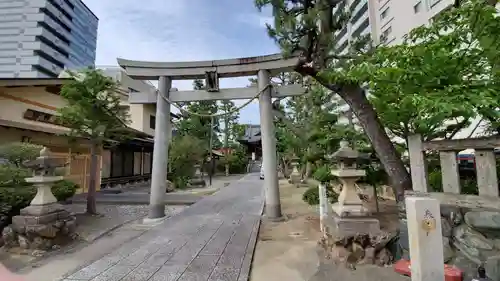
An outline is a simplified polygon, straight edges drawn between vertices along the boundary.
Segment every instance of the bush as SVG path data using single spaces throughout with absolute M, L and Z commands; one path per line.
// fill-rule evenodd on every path
M 328 165 L 325 165 L 318 167 L 314 172 L 312 176 L 313 178 L 322 183 L 327 183 L 335 179 L 335 178 L 331 173 L 331 169 Z
M 309 187 L 304 193 L 302 197 L 303 201 L 309 204 L 310 205 L 315 205 L 319 204 L 319 188 L 317 187 Z M 326 185 L 327 197 L 332 204 L 337 202 L 338 200 L 338 194 L 334 191 L 330 185 Z
M 76 192 L 76 191 L 79 187 L 78 185 L 73 182 L 66 180 L 61 180 L 57 182 L 51 188 L 52 192 L 58 201 L 64 201 L 72 197 Z
M 202 161 L 207 151 L 206 147 L 202 141 L 194 137 L 188 136 L 178 136 L 173 138 L 169 150 L 169 164 L 171 168 L 171 180 L 174 184 L 176 188 L 184 188 L 188 180 L 193 177 L 195 170 L 194 166 Z
M 319 203 L 319 191 L 317 187 L 310 187 L 304 192 L 302 197 L 303 201 L 309 204 L 310 205 L 318 205 Z
M 0 164 L 0 187 L 16 187 L 22 185 L 26 185 L 25 179 L 31 175 L 30 171 L 26 168 L 18 167 L 10 163 L 5 164 Z
M 219 161 L 217 161 L 215 169 L 219 172 L 225 172 L 225 165 L 227 164 L 229 167 L 229 174 L 236 174 L 245 173 L 247 168 L 248 162 L 248 158 L 245 147 L 241 145 L 231 145 L 232 150 L 230 154 L 221 157 Z
M 428 181 L 431 192 L 443 192 L 442 181 L 442 174 L 440 168 L 432 170 L 428 174 Z M 461 178 L 460 180 L 461 194 L 478 195 L 478 191 L 477 180 L 474 178 Z
M 40 152 L 43 147 L 39 145 L 29 143 L 19 142 L 11 143 L 0 145 L 0 158 L 6 159 L 9 163 L 18 167 L 22 167 L 23 163 L 28 160 L 33 160 L 39 156 Z
M 4 227 L 11 223 L 12 217 L 19 214 L 20 210 L 28 206 L 35 195 L 36 191 L 33 187 L 29 186 L 22 186 L 20 187 L 0 187 L 0 231 Z

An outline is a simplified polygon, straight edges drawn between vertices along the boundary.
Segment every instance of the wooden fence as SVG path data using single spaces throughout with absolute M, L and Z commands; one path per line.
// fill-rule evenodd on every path
M 87 191 L 90 179 L 90 165 L 91 157 L 90 155 L 82 154 L 58 153 L 52 153 L 53 157 L 61 159 L 62 162 L 67 163 L 64 172 L 64 178 L 77 184 L 81 187 L 76 193 L 82 193 Z M 98 168 L 97 183 L 97 187 L 99 190 L 100 180 L 100 168 Z M 97 163 L 101 163 L 100 155 Z
M 475 138 L 451 140 L 437 140 L 424 142 L 419 134 L 408 137 L 408 146 L 410 161 L 411 176 L 413 184 L 413 193 L 429 193 L 431 197 L 438 199 L 444 204 L 448 204 L 459 205 L 465 207 L 480 207 L 500 209 L 498 177 L 496 170 L 496 160 L 494 149 L 500 146 L 500 136 L 480 138 Z M 457 153 L 466 149 L 475 149 L 475 165 L 478 189 L 479 196 L 471 195 L 462 195 L 461 190 L 459 172 L 459 165 L 457 159 Z M 431 192 L 429 188 L 427 166 L 425 155 L 426 151 L 434 151 L 439 152 L 440 163 L 442 176 L 443 193 Z

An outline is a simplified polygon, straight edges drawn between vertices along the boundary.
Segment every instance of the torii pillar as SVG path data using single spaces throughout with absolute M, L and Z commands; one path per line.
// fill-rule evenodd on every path
M 267 218 L 273 220 L 280 219 L 282 216 L 280 200 L 280 196 L 278 178 L 276 150 L 275 130 L 273 121 L 274 119 L 271 96 L 270 77 L 269 71 L 265 70 L 258 70 L 258 89 L 262 92 L 259 98 L 259 103 L 261 130 L 262 153 L 263 157 L 264 173 L 265 203 L 265 213 Z
M 165 197 L 167 185 L 168 157 L 169 138 L 171 137 L 171 125 L 170 116 L 171 110 L 170 105 L 163 97 L 169 97 L 172 81 L 169 77 L 163 76 L 159 77 L 158 90 L 156 104 L 155 131 L 152 169 L 152 173 L 149 211 L 148 218 L 151 219 L 159 219 L 165 217 Z

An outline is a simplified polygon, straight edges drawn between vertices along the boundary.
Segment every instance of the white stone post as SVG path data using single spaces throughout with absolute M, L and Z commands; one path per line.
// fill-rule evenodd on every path
M 168 153 L 169 137 L 171 134 L 170 109 L 170 105 L 162 96 L 169 98 L 169 93 L 171 86 L 171 79 L 168 77 L 159 77 L 159 86 L 156 107 L 155 126 L 154 149 L 153 154 L 152 175 L 149 212 L 148 219 L 157 219 L 165 216 L 165 196 L 167 185 L 168 157 Z
M 319 183 L 318 187 L 319 193 L 319 203 L 320 223 L 320 229 L 323 234 L 325 233 L 325 223 L 328 216 L 328 201 L 326 189 L 326 184 L 322 183 Z
M 433 198 L 415 197 L 407 197 L 405 200 L 407 216 L 409 241 L 410 241 L 411 271 L 411 281 L 444 281 L 444 263 L 443 248 L 439 201 Z
M 282 218 L 278 180 L 277 168 L 276 149 L 275 133 L 273 121 L 274 117 L 272 110 L 271 89 L 269 86 L 259 97 L 260 120 L 261 124 L 261 134 L 264 171 L 265 204 L 265 208 L 266 216 L 270 219 L 278 219 Z M 258 73 L 258 85 L 259 91 L 261 91 L 270 84 L 270 73 L 266 70 L 260 70 Z

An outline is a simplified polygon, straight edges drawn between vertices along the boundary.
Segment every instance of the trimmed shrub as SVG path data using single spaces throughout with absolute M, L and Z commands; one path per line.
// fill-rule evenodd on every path
M 310 205 L 315 205 L 319 204 L 319 190 L 317 186 L 315 187 L 311 187 L 307 189 L 304 193 L 302 197 L 303 201 L 309 204 Z M 338 201 L 338 197 L 339 195 L 334 191 L 333 190 L 330 185 L 326 185 L 326 189 L 327 197 L 332 204 L 337 202 Z
M 66 180 L 61 180 L 57 182 L 51 187 L 52 192 L 58 201 L 65 201 L 73 196 L 76 192 L 76 191 L 79 187 L 78 185 L 73 182 Z

